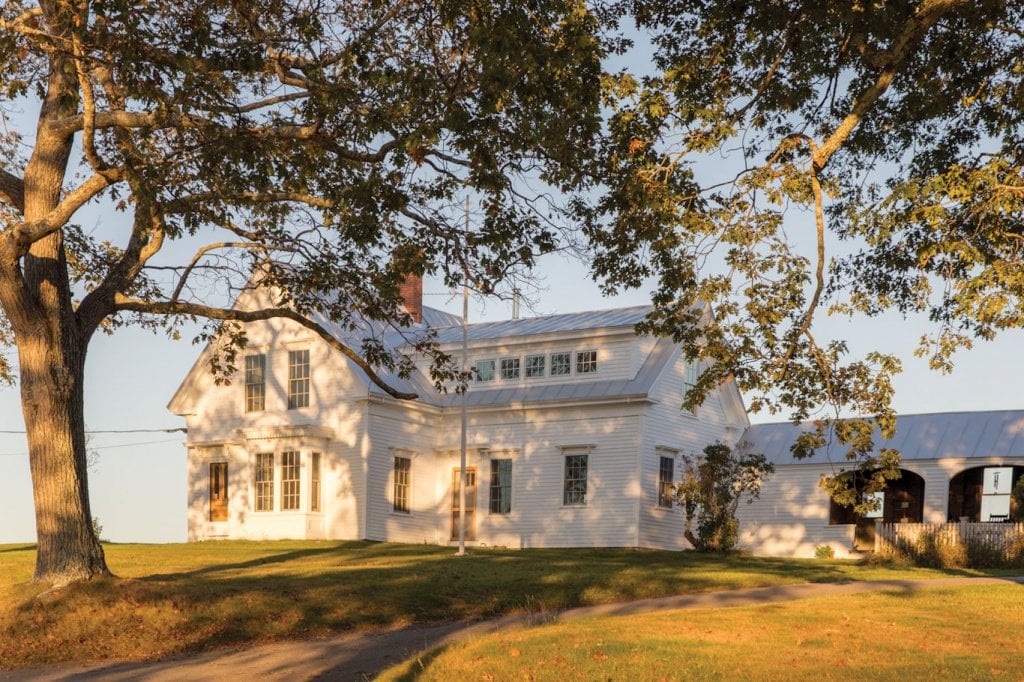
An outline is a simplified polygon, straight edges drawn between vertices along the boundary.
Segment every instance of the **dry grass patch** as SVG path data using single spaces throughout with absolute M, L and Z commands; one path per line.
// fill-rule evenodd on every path
M 1021 680 L 1021 613 L 1024 606 L 1024 587 L 1018 585 L 923 589 L 815 599 L 756 607 L 698 610 L 584 620 L 510 631 L 487 636 L 409 661 L 382 674 L 380 680 L 615 680 L 897 680 L 902 679 Z
M 99 580 L 43 594 L 44 586 L 29 583 L 35 558 L 33 546 L 0 546 L 0 669 L 59 662 L 154 658 L 224 645 L 316 636 L 344 630 L 425 622 L 476 619 L 510 613 L 545 610 L 658 596 L 789 583 L 929 577 L 950 574 L 935 570 L 857 566 L 853 562 L 769 559 L 739 556 L 717 557 L 692 553 L 597 549 L 527 550 L 475 549 L 468 558 L 454 557 L 451 549 L 431 546 L 349 542 L 229 542 L 169 545 L 108 545 L 105 551 L 118 579 Z

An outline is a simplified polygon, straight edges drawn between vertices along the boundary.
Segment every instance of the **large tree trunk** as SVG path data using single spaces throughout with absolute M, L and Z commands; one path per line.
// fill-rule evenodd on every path
M 88 494 L 83 389 L 85 350 L 92 331 L 82 329 L 74 309 L 62 232 L 58 230 L 32 243 L 20 266 L 6 253 L 2 264 L 0 301 L 15 333 L 19 359 L 22 404 L 26 426 L 35 501 L 38 547 L 35 580 L 63 584 L 109 574 L 101 545 L 93 531 Z M 27 223 L 43 220 L 59 203 L 73 142 L 71 136 L 55 133 L 46 122 L 78 111 L 77 81 L 72 61 L 56 52 L 51 61 L 46 98 L 41 108 L 36 143 L 24 175 L 24 218 Z M 71 20 L 70 8 L 59 3 L 42 3 L 49 23 L 56 33 Z
M 19 340 L 18 347 L 23 411 L 26 425 L 35 503 L 38 547 L 34 579 L 59 585 L 109 574 L 101 545 L 93 530 L 88 491 L 83 395 L 84 352 L 74 344 L 65 344 L 46 335 Z

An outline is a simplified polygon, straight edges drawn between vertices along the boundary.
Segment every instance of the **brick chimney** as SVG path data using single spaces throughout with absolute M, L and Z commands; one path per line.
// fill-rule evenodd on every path
M 407 274 L 405 279 L 401 286 L 400 290 L 404 305 L 407 311 L 412 317 L 415 323 L 422 323 L 423 318 L 422 311 L 423 313 L 422 277 L 415 274 Z

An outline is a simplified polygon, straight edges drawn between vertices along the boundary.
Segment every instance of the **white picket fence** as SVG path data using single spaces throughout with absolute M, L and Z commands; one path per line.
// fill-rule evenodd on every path
M 997 522 L 981 523 L 967 522 L 938 524 L 922 523 L 888 523 L 876 522 L 875 545 L 875 552 L 889 553 L 903 551 L 907 548 L 921 548 L 924 540 L 938 545 L 961 545 L 979 550 L 990 556 L 1001 556 L 1006 558 L 1010 549 L 1016 543 L 1024 540 L 1024 523 L 1007 523 Z

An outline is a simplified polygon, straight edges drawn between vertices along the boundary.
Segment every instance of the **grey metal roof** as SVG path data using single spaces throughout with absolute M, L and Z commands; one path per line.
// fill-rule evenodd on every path
M 882 439 L 875 433 L 875 453 L 882 448 L 898 449 L 903 460 L 916 460 L 946 458 L 1005 457 L 1024 457 L 1024 410 L 1005 410 L 1001 411 L 963 412 L 906 415 L 898 416 L 895 437 L 890 440 Z M 839 445 L 819 449 L 811 458 L 797 461 L 792 457 L 791 448 L 799 433 L 814 428 L 809 424 L 796 425 L 788 423 L 754 424 L 747 429 L 742 440 L 746 442 L 750 451 L 762 453 L 775 464 L 809 463 L 813 464 L 840 463 L 846 450 Z
M 467 336 L 471 341 L 585 330 L 613 327 L 631 327 L 641 321 L 653 310 L 653 306 L 635 306 L 626 308 L 549 315 L 523 319 L 469 324 L 467 328 Z M 456 317 L 451 326 L 438 329 L 438 341 L 443 344 L 460 342 L 462 337 L 461 319 Z
M 505 387 L 488 390 L 472 390 L 467 393 L 467 405 L 471 407 L 500 405 L 513 403 L 532 403 L 576 399 L 645 398 L 663 368 L 669 361 L 675 349 L 675 344 L 669 339 L 660 339 L 633 379 L 604 380 L 537 385 L 522 384 L 515 387 Z M 419 402 L 440 407 L 457 407 L 462 397 L 453 393 L 439 395 L 419 371 L 407 381 L 396 379 L 392 385 L 403 390 L 411 390 L 419 394 Z M 378 386 L 371 384 L 370 392 L 377 395 L 386 395 Z

